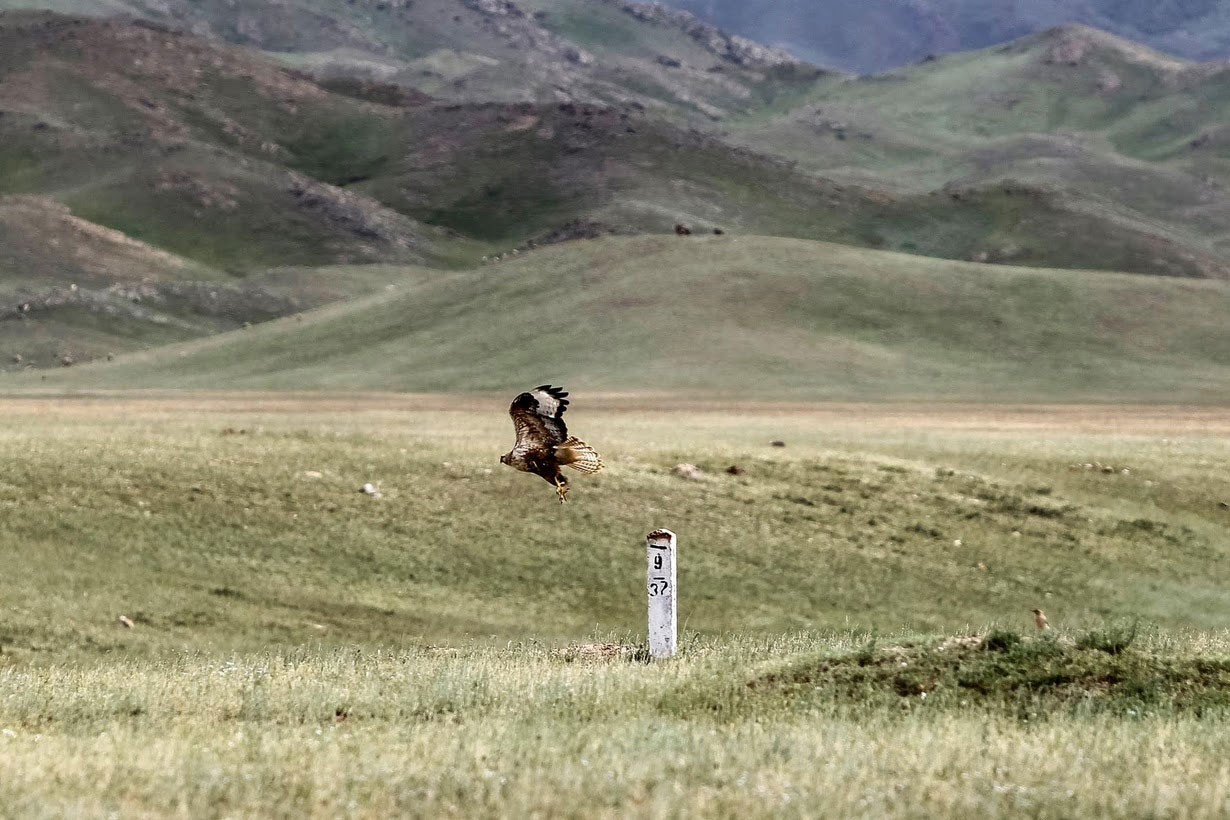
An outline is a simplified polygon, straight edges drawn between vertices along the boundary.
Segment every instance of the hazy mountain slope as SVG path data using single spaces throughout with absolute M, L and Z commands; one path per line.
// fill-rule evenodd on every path
M 296 144 L 317 141 L 343 123 L 349 128 L 375 128 L 398 112 L 335 95 L 239 50 L 143 26 L 32 14 L 0 15 L 0 170 L 0 194 L 43 193 L 69 205 L 78 216 L 107 225 L 166 250 L 215 266 L 240 271 L 276 264 L 426 259 L 431 233 L 405 217 L 293 173 Z
M 500 242 L 502 251 L 599 210 L 614 230 L 670 230 L 677 219 L 723 219 L 773 232 L 782 207 L 763 194 L 768 183 L 799 191 L 810 211 L 779 226 L 784 233 L 833 233 L 825 202 L 859 201 L 861 195 L 838 196 L 837 187 L 790 174 L 779 165 L 686 133 L 644 113 L 647 107 L 634 101 L 619 107 L 561 104 L 423 105 L 425 98 L 400 88 L 355 78 L 329 81 L 334 94 L 247 51 L 140 22 L 92 21 L 35 13 L 0 14 L 0 195 L 44 194 L 71 207 L 73 215 L 105 225 L 153 246 L 236 275 L 273 266 L 360 262 L 478 259 L 483 250 L 455 232 Z M 616 20 L 642 25 L 616 9 Z M 414 217 L 442 226 L 428 229 Z
M 868 73 L 911 63 L 930 54 L 982 48 L 1067 23 L 1083 23 L 1193 59 L 1218 59 L 1230 56 L 1230 4 L 1216 0 L 927 0 L 821 0 L 666 0 L 667 4 L 689 10 L 732 31 L 764 42 L 784 45 L 801 56 L 822 64 Z
M 816 68 L 796 64 L 791 57 L 747 43 L 734 47 L 719 31 L 697 38 L 675 26 L 654 24 L 596 0 L 532 0 L 522 6 L 506 0 L 289 0 L 277 3 L 237 3 L 226 0 L 166 0 L 156 3 L 139 0 L 0 0 L 0 8 L 52 8 L 58 11 L 105 16 L 123 13 L 263 51 L 320 78 L 356 77 L 411 86 L 440 99 L 460 101 L 579 101 L 642 105 L 670 117 L 704 120 L 751 109 L 818 73 Z
M 1208 275 L 1226 276 L 1225 256 L 1230 247 L 1230 137 L 1224 124 L 1230 120 L 1230 65 L 1187 63 L 1085 27 L 1065 27 L 989 50 L 926 62 L 879 77 L 818 85 L 807 102 L 778 117 L 748 121 L 730 135 L 737 141 L 792 157 L 817 173 L 866 184 L 919 192 L 941 188 L 961 196 L 1002 190 L 1006 186 L 1066 202 L 1072 210 L 1152 234 L 1159 245 L 1188 248 L 1192 262 Z
M 289 389 L 504 390 L 547 379 L 604 390 L 663 389 L 773 398 L 911 397 L 1001 399 L 1105 399 L 1225 400 L 1230 382 L 1230 337 L 1224 326 L 1230 311 L 1230 286 L 1225 283 L 972 265 L 793 240 L 746 237 L 673 238 L 661 237 L 572 242 L 479 270 L 429 278 L 415 275 L 395 292 L 214 338 L 49 375 L 45 385 L 68 387 L 183 387 Z
M 81 20 L 37 13 L 9 13 L 0 15 L 0 332 L 9 366 L 47 366 L 235 328 L 323 303 L 313 294 L 270 293 L 242 276 L 273 266 L 361 261 L 417 261 L 438 257 L 432 245 L 441 234 L 369 200 L 314 180 L 294 170 L 294 145 L 316 142 L 338 124 L 384 123 L 398 111 L 331 94 L 241 50 L 139 25 Z
M 1184 250 L 1153 239 L 1150 227 L 1094 215 L 1073 217 L 1063 201 L 1032 201 L 1030 219 L 1020 218 L 1022 205 L 985 197 L 888 196 L 875 189 L 828 183 L 695 131 L 684 131 L 635 110 L 581 104 L 381 105 L 330 92 L 227 46 L 145 26 L 34 15 L 9 15 L 0 35 L 9 37 L 0 83 L 5 136 L 0 159 L 11 170 L 3 184 L 9 192 L 47 194 L 69 205 L 76 214 L 178 255 L 235 273 L 291 264 L 423 260 L 455 247 L 457 234 L 507 249 L 580 220 L 596 221 L 614 232 L 666 232 L 678 221 L 753 232 L 830 239 L 960 258 L 1012 242 L 1028 249 L 1016 255 L 1023 262 L 1201 275 L 1203 263 Z M 1087 253 L 1046 243 L 1057 223 L 1096 225 Z
M 821 239 L 940 257 L 1215 278 L 1227 275 L 1221 137 L 1214 121 L 1221 103 L 1215 74 L 1079 30 L 919 66 L 899 76 L 860 81 L 828 76 L 770 78 L 774 55 L 649 12 L 604 2 L 599 31 L 584 29 L 563 0 L 554 0 L 531 20 L 604 43 L 619 26 L 631 26 L 618 52 L 594 46 L 594 62 L 648 59 L 665 40 L 772 83 L 795 83 L 788 97 L 764 98 L 725 120 L 726 136 L 685 128 L 639 103 L 433 103 L 412 88 L 338 75 L 323 86 L 249 51 L 142 22 L 94 21 L 27 12 L 0 14 L 0 297 L 32 308 L 4 329 L 12 353 L 43 365 L 233 328 L 381 286 L 375 281 L 329 283 L 336 266 L 286 281 L 275 293 L 247 277 L 273 267 L 420 262 L 453 267 L 541 242 L 604 233 L 667 233 L 678 221 L 697 229 Z M 1188 117 L 1175 114 L 1193 94 L 1204 95 Z

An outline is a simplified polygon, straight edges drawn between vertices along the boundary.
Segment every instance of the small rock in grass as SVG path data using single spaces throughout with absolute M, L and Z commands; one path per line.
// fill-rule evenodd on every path
M 570 663 L 580 660 L 587 661 L 599 661 L 621 659 L 634 659 L 642 652 L 637 647 L 633 646 L 610 643 L 597 643 L 593 644 L 573 644 L 555 651 L 557 656 Z
M 688 480 L 694 480 L 696 481 L 703 480 L 704 474 L 702 470 L 693 464 L 683 463 L 675 466 L 671 471 L 674 476 Z
M 382 493 L 371 483 L 366 483 L 360 488 L 360 492 L 373 498 L 378 499 L 382 497 Z
M 303 472 L 303 475 L 305 478 L 318 479 L 323 477 L 323 473 L 319 471 L 313 470 L 308 470 Z
M 786 447 L 786 442 L 779 440 L 775 440 L 771 442 L 771 446 L 774 447 L 782 448 Z
M 730 475 L 735 476 L 743 475 L 745 471 L 740 467 L 736 465 L 731 465 L 726 469 L 726 473 Z
M 130 629 L 134 628 L 135 624 L 130 618 L 125 615 L 120 615 L 118 618 L 118 622 L 126 628 Z

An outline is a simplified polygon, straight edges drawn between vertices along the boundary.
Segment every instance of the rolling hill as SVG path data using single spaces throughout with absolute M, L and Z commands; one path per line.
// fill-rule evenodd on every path
M 761 72 L 792 70 L 788 95 L 758 98 L 744 87 L 744 110 L 725 113 L 720 131 L 680 127 L 685 115 L 627 97 L 613 106 L 591 87 L 572 88 L 589 102 L 431 102 L 415 89 L 351 74 L 320 82 L 276 68 L 252 52 L 145 24 L 17 14 L 5 17 L 7 74 L 0 87 L 7 192 L 51 195 L 82 217 L 164 250 L 233 274 L 277 266 L 374 262 L 456 264 L 538 240 L 577 223 L 596 223 L 596 233 L 663 232 L 679 221 L 755 233 L 822 239 L 946 258 L 1216 278 L 1230 276 L 1226 253 L 1230 229 L 1230 178 L 1220 151 L 1221 77 L 1216 67 L 1184 64 L 1091 30 L 1065 29 L 996 50 L 925 64 L 900 75 L 864 80 L 812 73 L 754 51 Z M 588 37 L 621 46 L 600 51 L 586 70 L 617 67 L 636 51 L 644 61 L 662 36 L 681 48 L 702 48 L 671 19 L 636 17 L 618 4 L 589 2 L 599 26 Z M 580 24 L 559 5 L 513 19 Z M 753 58 L 738 52 L 720 63 L 750 76 Z M 632 30 L 613 35 L 609 15 Z
M 294 148 L 301 144 L 318 145 L 340 123 L 366 125 L 396 113 L 330 93 L 245 51 L 140 24 L 33 14 L 0 15 L 0 185 L 0 194 L 46 195 L 70 207 L 73 214 L 171 252 L 234 274 L 272 265 L 383 260 L 417 262 L 429 258 L 432 232 L 397 214 L 295 172 Z
M 1060 29 L 991 50 L 930 61 L 890 75 L 862 80 L 823 72 L 661 8 L 591 0 L 540 0 L 520 5 L 458 0 L 455 4 L 287 4 L 287 17 L 265 17 L 228 3 L 168 4 L 137 19 L 95 19 L 25 11 L 0 13 L 0 339 L 10 369 L 81 361 L 229 330 L 394 285 L 399 264 L 443 272 L 541 244 L 588 236 L 667 233 L 679 222 L 697 230 L 821 240 L 946 259 L 1215 279 L 1230 278 L 1230 176 L 1222 143 L 1228 105 L 1222 68 L 1179 61 L 1087 28 Z M 332 58 L 356 53 L 360 41 L 388 61 L 443 60 L 439 48 L 469 46 L 486 70 L 443 85 L 430 69 L 376 71 Z M 60 9 L 106 13 L 141 9 L 61 2 Z M 554 91 L 538 85 L 531 68 L 552 79 Z
M 1086 27 L 1068 26 L 989 50 L 928 61 L 883 76 L 819 84 L 806 102 L 778 116 L 745 121 L 729 135 L 733 141 L 792 158 L 811 171 L 835 179 L 912 194 L 935 192 L 952 197 L 993 202 L 1024 194 L 1068 212 L 1080 229 L 1046 231 L 1043 241 L 1053 257 L 1076 254 L 1106 231 L 1135 236 L 1134 249 L 1122 252 L 1115 265 L 1082 263 L 1088 267 L 1113 268 L 1227 277 L 1230 244 L 1230 167 L 1225 123 L 1230 115 L 1230 65 L 1188 63 Z M 1019 235 L 965 257 L 1038 264 L 1021 225 Z
M 396 290 L 292 319 L 52 374 L 11 378 L 9 385 L 73 389 L 152 387 L 276 389 L 501 390 L 550 379 L 588 390 L 666 390 L 763 399 L 907 398 L 1036 400 L 1065 399 L 1225 401 L 1230 380 L 1230 287 L 1227 283 L 1112 274 L 998 267 L 920 258 L 807 241 L 749 237 L 646 237 L 573 242 L 447 277 L 409 268 Z
M 239 327 L 364 291 L 343 281 L 300 293 L 268 290 L 253 274 L 294 265 L 439 261 L 443 232 L 295 170 L 286 145 L 320 142 L 319 134 L 342 122 L 390 117 L 382 108 L 335 94 L 241 50 L 140 24 L 85 20 L 38 13 L 0 14 L 0 332 L 9 366 L 53 366 Z
M 632 107 L 491 103 L 429 105 L 428 96 L 364 80 L 318 82 L 254 52 L 143 21 L 99 20 L 36 12 L 0 13 L 0 333 L 9 367 L 54 366 L 230 329 L 366 292 L 384 281 L 350 279 L 351 263 L 428 263 L 441 267 L 474 263 L 493 246 L 503 251 L 580 223 L 582 231 L 668 230 L 690 205 L 712 213 L 764 211 L 750 221 L 766 227 L 780 212 L 762 190 L 790 175 L 768 159 L 745 159 L 747 152 L 697 139 Z M 801 178 L 783 181 L 819 213 L 841 188 Z M 695 169 L 695 184 L 683 194 L 662 183 L 667 176 L 688 180 L 687 162 Z M 788 228 L 806 234 L 815 219 Z M 584 216 L 605 221 L 586 228 Z

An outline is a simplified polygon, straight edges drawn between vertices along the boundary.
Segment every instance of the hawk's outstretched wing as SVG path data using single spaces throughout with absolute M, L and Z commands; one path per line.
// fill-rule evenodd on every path
M 568 393 L 561 388 L 544 385 L 531 391 L 522 393 L 515 398 L 509 410 L 516 430 L 516 442 L 513 453 L 541 452 L 552 453 L 555 447 L 567 440 L 567 429 L 562 417 L 569 403 L 567 399 Z

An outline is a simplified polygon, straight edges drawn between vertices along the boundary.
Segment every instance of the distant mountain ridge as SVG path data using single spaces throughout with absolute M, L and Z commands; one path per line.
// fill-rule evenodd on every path
M 1215 0 L 664 0 L 667 5 L 684 9 L 729 30 L 760 41 L 782 46 L 817 64 L 864 73 L 873 73 L 914 62 L 929 55 L 984 48 L 1069 23 L 1086 24 L 1191 60 L 1212 60 L 1230 57 L 1230 1 Z

